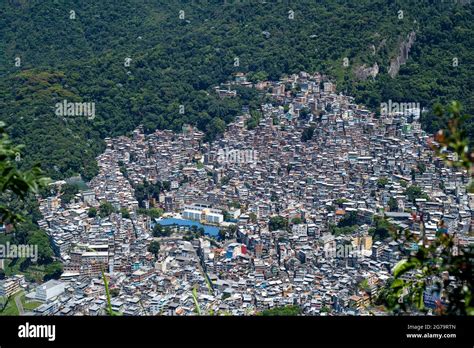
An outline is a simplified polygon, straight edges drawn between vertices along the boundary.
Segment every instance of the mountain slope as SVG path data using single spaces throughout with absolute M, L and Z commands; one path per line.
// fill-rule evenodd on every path
M 420 102 L 421 106 L 430 108 L 437 101 L 460 100 L 472 115 L 474 103 L 472 73 L 474 55 L 468 48 L 474 46 L 473 6 L 436 1 L 357 1 L 327 0 L 320 3 L 301 1 L 291 3 L 246 1 L 223 4 L 207 4 L 195 2 L 137 0 L 132 2 L 100 1 L 41 1 L 11 0 L 0 4 L 0 34 L 3 39 L 0 45 L 0 118 L 9 125 L 9 131 L 16 140 L 27 145 L 23 165 L 39 161 L 50 176 L 58 178 L 80 173 L 87 178 L 93 176 L 96 170 L 94 158 L 103 148 L 102 138 L 127 133 L 142 123 L 149 132 L 156 128 L 168 128 L 179 131 L 184 123 L 194 124 L 212 140 L 222 130 L 221 121 L 230 122 L 245 103 L 257 109 L 259 99 L 255 93 L 236 99 L 219 99 L 213 92 L 212 87 L 231 78 L 234 72 L 263 72 L 271 79 L 278 79 L 281 75 L 302 71 L 321 71 L 337 78 L 339 90 L 355 96 L 357 101 L 377 110 L 382 101 Z M 54 114 L 54 105 L 65 99 L 74 102 L 95 102 L 97 115 L 93 120 L 61 118 Z M 400 45 L 412 31 L 416 33 L 416 38 L 409 52 L 407 62 L 393 79 L 388 73 L 390 62 L 398 55 Z M 362 65 L 372 66 L 376 63 L 381 69 L 375 79 L 359 80 L 354 72 Z M 428 113 L 423 124 L 430 131 L 435 131 L 441 122 Z M 15 66 L 16 58 L 21 58 L 20 66 Z M 454 57 L 459 61 L 458 66 L 453 66 Z

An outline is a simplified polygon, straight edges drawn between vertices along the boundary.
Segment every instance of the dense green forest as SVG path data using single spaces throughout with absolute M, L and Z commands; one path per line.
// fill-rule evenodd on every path
M 18 274 L 23 273 L 28 280 L 41 281 L 59 277 L 62 272 L 62 264 L 57 260 L 58 250 L 53 247 L 47 234 L 36 225 L 41 216 L 36 196 L 42 190 L 46 190 L 49 179 L 45 177 L 38 166 L 22 171 L 17 168 L 17 156 L 22 152 L 22 147 L 13 145 L 4 129 L 4 124 L 0 121 L 0 225 L 3 230 L 0 234 L 0 244 L 3 250 L 8 249 L 8 244 L 21 245 L 29 244 L 37 247 L 36 256 L 32 258 L 24 255 L 18 255 L 12 259 L 6 258 L 0 272 L 0 280 L 6 275 Z M 5 233 L 8 229 L 10 233 Z
M 157 128 L 179 131 L 184 124 L 193 124 L 206 133 L 207 140 L 213 140 L 241 110 L 245 104 L 256 110 L 259 98 L 256 92 L 249 91 L 234 99 L 219 99 L 212 87 L 232 78 L 234 72 L 249 72 L 257 79 L 264 76 L 273 79 L 303 70 L 310 72 L 320 71 L 337 79 L 339 91 L 355 96 L 357 101 L 376 110 L 382 101 L 418 102 L 429 110 L 437 102 L 445 103 L 451 99 L 460 100 L 469 114 L 473 115 L 474 101 L 472 74 L 474 55 L 473 5 L 452 1 L 405 0 L 393 1 L 371 0 L 345 1 L 341 0 L 309 1 L 200 1 L 138 0 L 131 1 L 5 0 L 0 5 L 0 118 L 15 141 L 26 145 L 20 164 L 26 167 L 38 162 L 51 178 L 67 177 L 80 173 L 87 180 L 97 172 L 94 157 L 104 149 L 102 138 L 128 133 L 141 123 L 148 133 Z M 60 117 L 55 114 L 55 104 L 66 99 L 71 102 L 94 102 L 96 117 L 92 119 L 77 117 Z M 406 63 L 393 79 L 388 73 L 390 62 L 399 52 L 399 46 L 412 31 L 417 34 Z M 357 67 L 379 65 L 380 74 L 363 80 L 356 76 Z M 443 123 L 430 112 L 423 116 L 424 127 L 431 132 L 437 130 Z M 472 121 L 468 126 L 472 136 Z

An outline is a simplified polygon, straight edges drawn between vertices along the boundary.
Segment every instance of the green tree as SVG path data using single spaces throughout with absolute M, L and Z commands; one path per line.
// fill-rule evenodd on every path
M 335 203 L 338 207 L 342 207 L 343 205 L 343 203 L 348 202 L 348 200 L 343 198 L 339 198 L 335 200 Z
M 330 229 L 329 227 L 330 232 L 336 236 L 343 235 L 352 235 L 357 229 L 357 225 L 351 226 L 338 227 L 333 225 L 330 225 Z
M 39 229 L 36 224 L 37 220 L 41 217 L 35 195 L 45 191 L 50 179 L 45 177 L 39 165 L 35 165 L 32 169 L 26 170 L 21 170 L 17 167 L 23 162 L 22 151 L 23 146 L 17 145 L 13 145 L 8 135 L 5 131 L 3 122 L 0 123 L 0 222 L 4 224 L 12 223 L 14 230 L 13 237 L 6 237 L 3 241 L 8 241 L 18 244 L 25 244 L 36 245 L 38 248 L 38 264 L 49 266 L 53 260 L 54 255 L 49 238 L 45 232 Z M 21 272 L 27 272 L 28 268 L 32 265 L 31 259 L 26 259 L 21 261 L 19 268 Z M 17 263 L 18 259 L 12 261 Z
M 130 219 L 130 215 L 129 211 L 125 208 L 121 208 L 120 211 L 122 218 L 129 219 Z
M 224 229 L 220 229 L 218 234 L 219 238 L 219 241 L 220 239 L 222 241 L 226 239 L 227 231 Z
M 312 136 L 313 138 L 315 128 L 313 127 L 308 127 L 310 128 L 305 128 L 302 133 L 301 140 L 302 142 L 306 142 L 312 139 Z
M 269 230 L 272 231 L 278 230 L 285 229 L 288 227 L 288 220 L 285 218 L 281 216 L 272 216 L 269 221 Z
M 257 215 L 256 214 L 252 212 L 252 213 L 249 214 L 249 219 L 252 223 L 256 223 L 257 219 Z
M 205 235 L 205 231 L 203 227 L 199 227 L 198 229 L 198 233 L 200 236 L 204 236 Z
M 250 114 L 252 116 L 246 121 L 247 129 L 251 130 L 257 127 L 260 121 L 261 117 L 261 113 L 256 111 L 252 110 Z
M 308 71 L 322 70 L 334 76 L 339 90 L 355 96 L 355 102 L 376 109 L 382 100 L 416 100 L 430 109 L 433 104 L 459 95 L 472 111 L 472 93 L 467 93 L 465 87 L 471 83 L 470 65 L 461 63 L 456 68 L 446 63 L 445 52 L 454 52 L 466 62 L 471 62 L 473 54 L 465 43 L 473 36 L 471 7 L 445 3 L 421 2 L 416 8 L 417 34 L 415 50 L 411 50 L 408 64 L 401 67 L 400 76 L 392 79 L 383 66 L 376 79 L 358 79 L 351 69 L 342 69 L 340 59 L 350 51 L 354 69 L 363 64 L 371 64 L 375 61 L 388 63 L 398 49 L 401 40 L 413 29 L 414 14 L 409 14 L 407 20 L 394 22 L 392 16 L 384 16 L 387 6 L 375 6 L 369 1 L 323 3 L 319 2 L 303 2 L 294 4 L 294 10 L 303 14 L 296 25 L 288 25 L 287 17 L 279 15 L 288 10 L 286 2 L 277 3 L 270 7 L 265 2 L 226 7 L 223 12 L 217 3 L 205 5 L 207 13 L 220 13 L 206 21 L 194 21 L 191 27 L 183 21 L 155 21 L 157 11 L 165 18 L 172 18 L 180 9 L 181 3 L 174 1 L 161 8 L 154 2 L 138 0 L 133 8 L 109 2 L 97 2 L 92 5 L 78 4 L 76 10 L 84 18 L 94 18 L 95 13 L 101 13 L 101 21 L 111 30 L 101 31 L 94 20 L 80 31 L 63 34 L 62 30 L 70 25 L 68 15 L 53 21 L 43 14 L 53 11 L 51 2 L 35 2 L 33 12 L 28 16 L 19 16 L 15 6 L 6 6 L 1 14 L 5 21 L 23 30 L 11 30 L 11 25 L 1 26 L 0 36 L 5 39 L 5 47 L 20 47 L 30 66 L 4 65 L 0 79 L 2 87 L 2 119 L 11 125 L 16 141 L 34 149 L 34 153 L 24 157 L 28 166 L 38 160 L 49 176 L 59 179 L 80 173 L 85 179 L 90 178 L 99 170 L 95 158 L 106 147 L 102 138 L 126 134 L 141 124 L 147 133 L 160 129 L 180 130 L 184 123 L 194 125 L 211 140 L 216 134 L 213 122 L 230 123 L 244 104 L 253 109 L 260 104 L 260 96 L 251 88 L 242 87 L 235 98 L 221 98 L 210 90 L 230 77 L 236 70 L 232 63 L 235 54 L 242 58 L 238 70 L 247 72 L 250 81 L 266 78 L 277 81 L 282 75 Z M 51 111 L 51 105 L 64 99 L 82 101 L 83 96 L 92 96 L 101 109 L 93 120 L 56 117 Z M 112 64 L 123 59 L 123 52 L 133 52 L 138 44 L 144 54 L 133 60 L 130 74 L 124 75 L 124 69 Z M 432 133 L 447 123 L 430 111 L 421 116 L 423 127 Z M 156 40 L 143 46 L 144 41 L 136 39 L 145 32 L 153 32 Z M 271 35 L 267 38 L 249 32 L 250 28 L 261 28 L 266 27 Z M 285 83 L 286 92 L 298 93 L 300 87 Z M 68 12 L 68 4 L 59 2 L 54 10 Z M 187 26 L 187 40 L 175 34 Z M 190 11 L 196 14 L 200 11 L 199 4 L 190 4 Z M 318 18 L 318 35 L 314 37 L 314 18 Z M 465 128 L 472 140 L 472 124 Z M 367 24 L 367 18 L 379 18 L 377 22 Z M 375 54 L 366 47 L 373 44 L 377 48 Z M 396 4 L 389 4 L 389 10 L 397 11 Z M 179 105 L 186 105 L 185 112 L 180 114 Z M 60 55 L 61 48 L 67 46 L 69 51 Z M 285 31 L 285 37 L 271 26 Z M 41 69 L 45 66 L 57 67 L 51 70 Z M 295 42 L 290 38 L 306 38 Z M 345 29 L 341 35 L 341 22 Z M 121 28 L 131 28 L 126 33 Z M 50 49 L 37 50 L 44 46 Z
M 157 219 L 161 217 L 164 211 L 160 208 L 151 208 L 149 209 L 139 208 L 138 213 L 141 214 L 147 215 L 153 219 Z
M 116 288 L 112 288 L 111 290 L 110 288 L 110 294 L 112 298 L 118 297 L 120 293 L 120 289 Z
M 375 216 L 373 221 L 374 223 L 374 227 L 369 228 L 369 233 L 374 239 L 375 240 L 383 240 L 387 238 L 395 235 L 397 231 L 394 225 L 393 225 L 384 218 L 379 216 Z
M 221 118 L 217 117 L 216 117 L 209 123 L 206 129 L 208 138 L 209 140 L 213 140 L 219 135 L 223 133 L 225 129 L 225 123 Z
M 108 217 L 109 215 L 115 211 L 115 210 L 112 204 L 108 202 L 104 202 L 100 204 L 99 209 L 99 216 L 102 218 Z
M 265 310 L 260 313 L 260 315 L 265 316 L 297 316 L 301 314 L 302 312 L 300 307 L 295 305 L 289 305 L 287 306 L 277 307 L 270 309 Z
M 231 217 L 228 211 L 225 210 L 223 211 L 224 221 L 229 221 Z
M 163 232 L 163 228 L 162 225 L 161 225 L 157 223 L 153 228 L 152 233 L 154 237 L 161 237 Z
M 308 117 L 310 114 L 310 110 L 307 108 L 305 107 L 300 110 L 299 116 L 304 119 L 308 119 Z
M 63 272 L 63 267 L 61 263 L 59 262 L 54 262 L 52 263 L 47 265 L 45 269 L 45 274 L 43 280 L 47 281 L 51 279 L 59 279 L 61 275 Z
M 24 223 L 18 226 L 18 230 L 24 229 L 33 231 L 28 233 L 27 243 L 31 245 L 36 245 L 38 248 L 38 261 L 37 259 L 38 264 L 50 264 L 53 260 L 54 256 L 54 252 L 51 246 L 51 243 L 48 236 L 44 232 L 40 230 L 30 223 Z
M 266 81 L 268 78 L 268 74 L 264 71 L 260 71 L 252 74 L 249 74 L 248 79 L 253 82 L 256 83 L 254 82 Z
M 302 223 L 303 221 L 300 217 L 296 217 L 292 219 L 291 222 L 292 224 L 297 225 Z
M 40 189 L 46 186 L 49 181 L 44 175 L 38 164 L 31 169 L 22 171 L 17 168 L 17 163 L 21 158 L 21 151 L 24 146 L 14 146 L 4 128 L 5 124 L 0 121 L 0 192 L 9 197 L 16 197 L 23 201 L 29 193 L 38 193 Z M 20 221 L 24 221 L 24 217 L 16 213 L 9 208 L 7 204 L 0 202 L 0 221 L 5 222 L 10 222 L 14 223 Z
M 398 205 L 397 201 L 394 197 L 390 197 L 389 202 L 388 200 L 388 204 L 390 211 L 394 212 L 398 210 Z
M 170 191 L 171 187 L 171 185 L 170 181 L 164 181 L 162 184 L 163 190 L 168 191 Z
M 19 267 L 20 272 L 25 272 L 31 264 L 31 259 L 29 258 L 25 258 L 20 264 L 20 269 Z
M 323 306 L 321 309 L 321 313 L 330 313 L 331 311 L 330 307 L 326 306 Z
M 155 258 L 156 258 L 160 249 L 160 243 L 157 241 L 152 241 L 148 247 L 148 251 L 154 254 Z
M 425 193 L 423 191 L 419 186 L 413 185 L 406 189 L 404 193 L 407 197 L 408 200 L 414 203 L 416 199 L 420 198 L 429 199 L 428 195 Z
M 79 188 L 77 184 L 71 183 L 67 183 L 61 186 L 61 202 L 63 206 L 64 206 L 72 201 L 77 193 L 79 193 Z
M 367 279 L 363 279 L 358 285 L 359 289 L 363 290 L 367 292 L 370 290 L 369 283 L 368 285 L 368 281 Z
M 385 187 L 388 183 L 389 182 L 387 178 L 386 177 L 382 177 L 377 180 L 377 184 L 378 188 L 381 188 L 379 189 L 385 188 Z
M 88 216 L 89 218 L 93 218 L 97 216 L 97 209 L 94 207 L 90 207 L 88 211 Z
M 417 169 L 420 174 L 423 174 L 426 170 L 426 165 L 422 162 L 418 162 L 417 165 Z
M 233 201 L 231 202 L 227 205 L 231 208 L 240 209 L 241 207 L 241 205 L 239 201 Z
M 351 212 L 345 214 L 343 218 L 339 221 L 337 226 L 340 227 L 348 227 L 361 224 L 360 220 L 356 211 L 349 211 Z

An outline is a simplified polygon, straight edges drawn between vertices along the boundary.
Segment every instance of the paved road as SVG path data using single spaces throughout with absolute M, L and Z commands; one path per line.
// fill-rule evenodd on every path
M 22 294 L 21 292 L 15 296 L 14 299 L 19 312 L 19 315 L 23 315 L 24 313 L 24 311 L 23 306 L 21 300 Z

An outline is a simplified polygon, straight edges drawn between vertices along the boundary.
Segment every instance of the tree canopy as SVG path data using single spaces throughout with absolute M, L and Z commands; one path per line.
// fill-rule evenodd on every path
M 56 2 L 30 1 L 26 2 L 6 1 L 1 3 L 0 34 L 3 39 L 0 51 L 0 103 L 3 121 L 7 124 L 15 141 L 27 145 L 20 166 L 30 167 L 37 162 L 54 179 L 80 174 L 88 180 L 99 171 L 94 157 L 105 149 L 103 137 L 127 134 L 141 123 L 147 133 L 159 129 L 181 130 L 184 124 L 194 125 L 206 134 L 206 140 L 213 140 L 221 134 L 228 123 L 248 104 L 253 115 L 247 126 L 254 127 L 261 98 L 253 89 L 236 87 L 237 98 L 219 98 L 213 87 L 235 78 L 237 72 L 248 73 L 248 80 L 256 82 L 266 79 L 278 80 L 283 74 L 320 71 L 336 79 L 338 90 L 354 96 L 357 101 L 377 111 L 382 102 L 418 102 L 429 111 L 422 115 L 423 126 L 432 133 L 446 124 L 446 119 L 434 115 L 432 105 L 454 99 L 460 100 L 471 115 L 474 103 L 470 73 L 473 59 L 473 13 L 470 7 L 453 2 L 428 1 L 414 3 L 410 0 L 391 2 L 364 0 L 353 2 L 304 0 L 290 4 L 295 17 L 289 19 L 287 3 L 234 1 L 207 3 L 203 7 L 199 2 L 153 1 L 137 0 L 132 4 L 107 0 L 94 2 Z M 54 112 L 55 104 L 64 101 L 95 103 L 95 117 L 59 117 Z M 416 32 L 416 40 L 409 53 L 408 61 L 393 79 L 388 73 L 388 66 L 399 50 L 400 43 L 412 32 Z M 379 65 L 379 73 L 375 78 L 361 79 L 356 74 L 358 68 Z M 465 126 L 472 138 L 473 128 L 471 121 Z M 405 9 L 403 20 L 397 15 L 400 8 Z M 74 18 L 70 17 L 71 7 L 76 12 Z

